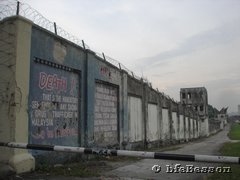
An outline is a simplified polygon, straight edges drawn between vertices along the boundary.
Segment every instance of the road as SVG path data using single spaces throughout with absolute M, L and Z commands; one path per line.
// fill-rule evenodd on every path
M 121 179 L 163 179 L 174 180 L 179 179 L 177 180 L 196 179 L 206 179 L 207 173 L 167 173 L 167 165 L 171 166 L 175 166 L 175 164 L 180 164 L 183 166 L 189 165 L 193 165 L 199 167 L 211 167 L 219 165 L 214 163 L 187 162 L 185 161 L 165 160 L 145 159 L 141 160 L 131 164 L 126 165 L 105 173 L 104 175 Z M 229 132 L 229 127 L 226 127 L 224 130 L 212 136 L 201 141 L 195 142 L 191 142 L 183 146 L 179 149 L 172 151 L 166 151 L 167 153 L 190 154 L 216 155 L 219 155 L 218 151 L 222 144 L 228 141 L 230 141 L 226 134 Z M 152 165 L 157 165 L 161 166 L 161 173 L 155 173 L 152 169 Z
M 196 167 L 208 167 L 219 166 L 219 164 L 213 163 L 208 163 L 190 162 L 184 161 L 166 160 L 146 159 L 142 159 L 137 161 L 135 160 L 118 161 L 114 162 L 107 162 L 109 168 L 103 169 L 100 177 L 88 177 L 84 178 L 80 177 L 56 176 L 50 176 L 46 174 L 42 174 L 36 173 L 17 176 L 12 179 L 17 180 L 21 179 L 31 180 L 35 179 L 42 180 L 68 180 L 93 179 L 91 180 L 105 179 L 109 180 L 114 179 L 130 180 L 135 179 L 149 179 L 177 180 L 175 179 L 181 180 L 194 179 L 198 180 L 202 179 L 206 179 L 208 173 L 166 173 L 167 165 L 172 167 L 178 164 L 184 167 L 187 165 L 193 165 Z M 219 155 L 218 151 L 222 144 L 228 141 L 230 141 L 226 134 L 230 131 L 228 126 L 224 130 L 214 135 L 207 138 L 183 144 L 178 145 L 180 148 L 176 150 L 169 151 L 165 151 L 166 153 L 187 154 L 192 154 L 215 155 Z M 155 173 L 152 169 L 153 165 L 161 166 L 161 173 Z

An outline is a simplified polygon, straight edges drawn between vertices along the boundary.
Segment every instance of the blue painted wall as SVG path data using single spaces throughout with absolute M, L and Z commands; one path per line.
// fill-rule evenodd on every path
M 84 134 L 84 109 L 85 111 L 84 103 L 85 99 L 83 85 L 85 82 L 85 68 L 84 70 L 86 55 L 82 48 L 73 45 L 72 43 L 62 39 L 49 32 L 38 27 L 33 26 L 32 30 L 30 76 L 29 113 L 29 143 L 64 145 L 79 146 L 83 144 Z M 47 122 L 46 119 L 50 119 Z
M 31 129 L 30 137 L 31 143 L 40 144 L 48 144 L 67 145 L 74 146 L 78 145 L 78 139 L 79 135 L 78 131 L 79 117 L 80 114 L 79 109 L 79 76 L 78 74 L 40 63 L 40 62 L 46 62 L 39 59 L 36 59 L 37 62 L 33 63 L 32 67 L 31 80 L 31 87 L 30 92 L 31 96 L 29 100 L 29 112 L 30 117 L 29 121 Z
M 104 84 L 107 87 L 113 87 L 117 92 L 117 126 L 118 138 L 117 147 L 121 146 L 122 141 L 127 141 L 128 137 L 127 104 L 127 74 L 95 55 L 95 53 L 91 51 L 82 49 L 74 44 L 63 39 L 37 26 L 33 26 L 32 31 L 31 54 L 30 86 L 29 103 L 29 130 L 30 134 L 29 141 L 31 143 L 52 144 L 59 145 L 86 146 L 96 146 L 100 145 L 94 140 L 95 99 L 96 83 Z M 35 121 L 33 114 L 39 106 L 37 102 L 44 101 L 43 94 L 50 94 L 53 98 L 55 95 L 73 97 L 78 98 L 78 112 L 77 123 L 71 127 L 69 122 L 64 117 L 58 118 L 56 116 L 50 124 L 41 124 L 41 121 Z M 46 77 L 56 75 L 60 79 L 66 79 L 67 85 L 66 91 L 59 92 L 59 90 L 51 91 L 49 89 L 39 87 L 39 83 L 43 78 L 39 76 L 42 72 Z M 58 129 L 59 124 L 61 124 L 63 130 L 66 126 L 75 130 L 70 131 L 70 136 L 60 137 Z M 75 93 L 71 95 L 71 84 L 72 80 L 76 81 L 75 88 Z M 48 138 L 52 135 L 47 136 L 47 131 L 54 131 L 53 136 L 55 137 Z M 61 111 L 58 106 L 53 108 L 56 108 L 47 112 L 47 113 L 51 114 L 53 110 Z M 73 133 L 78 128 L 78 133 L 77 135 Z M 59 105 L 64 106 L 62 102 L 57 102 Z M 64 112 L 68 110 L 63 107 Z M 51 77 L 50 78 L 50 85 L 51 83 Z
M 118 137 L 119 141 L 117 146 L 119 147 L 122 140 L 122 136 L 121 138 L 122 133 L 119 131 L 123 129 L 123 124 L 122 122 L 125 117 L 123 112 L 126 112 L 122 109 L 124 108 L 128 108 L 122 105 L 122 97 L 123 93 L 122 84 L 122 73 L 115 67 L 102 59 L 98 57 L 93 53 L 89 52 L 88 54 L 87 63 L 88 70 L 87 71 L 87 85 L 86 89 L 87 93 L 87 132 L 88 137 L 87 140 L 87 145 L 92 147 L 93 146 L 100 146 L 102 145 L 95 141 L 97 140 L 96 136 L 94 139 L 94 126 L 95 100 L 96 82 L 104 84 L 107 86 L 111 87 L 115 87 L 117 90 L 118 95 L 117 93 L 118 102 L 117 109 L 118 133 Z M 111 142 L 108 143 L 111 144 Z

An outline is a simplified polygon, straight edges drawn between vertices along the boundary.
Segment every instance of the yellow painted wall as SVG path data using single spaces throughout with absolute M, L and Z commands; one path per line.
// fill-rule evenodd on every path
M 16 38 L 17 34 L 16 29 L 17 29 L 16 24 L 13 19 L 9 19 L 4 21 L 1 21 L 0 26 L 0 65 L 1 63 L 0 70 L 0 80 L 1 78 L 0 86 L 0 95 L 1 99 L 0 106 L 0 141 L 4 142 L 13 141 L 14 139 L 14 130 L 15 124 L 14 126 L 15 119 L 14 108 L 10 105 L 14 103 L 15 82 L 15 74 L 16 68 L 15 64 L 16 56 Z M 13 149 L 6 148 L 0 147 L 0 160 L 7 163 L 13 153 Z
M 0 25 L 1 38 L 6 39 L 9 43 L 2 41 L 0 47 L 3 54 L 1 57 L 0 62 L 4 64 L 0 69 L 0 78 L 2 74 L 6 78 L 3 80 L 7 83 L 0 83 L 0 90 L 3 90 L 2 96 L 6 99 L 0 106 L 0 112 L 2 115 L 0 118 L 0 141 L 6 142 L 10 141 L 17 142 L 21 142 L 28 143 L 28 102 L 29 86 L 30 64 L 30 55 L 31 37 L 32 23 L 28 20 L 21 17 L 16 16 L 3 20 Z M 34 169 L 35 163 L 34 158 L 29 154 L 27 150 L 14 149 L 4 148 L 0 148 L 0 161 L 8 163 L 15 169 L 17 173 L 25 172 Z

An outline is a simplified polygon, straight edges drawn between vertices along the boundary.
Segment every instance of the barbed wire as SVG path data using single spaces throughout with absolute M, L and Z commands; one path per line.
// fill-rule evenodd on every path
M 38 25 L 45 29 L 50 30 L 48 31 L 54 32 L 54 23 L 50 21 L 39 13 L 38 11 L 32 8 L 27 4 L 23 3 L 20 3 L 19 8 L 19 15 L 23 16 L 24 17 L 25 17 L 33 22 Z
M 72 35 L 66 31 L 62 28 L 58 26 L 56 27 L 57 35 L 58 35 L 78 45 L 84 48 L 89 49 L 90 49 L 90 48 L 85 42 L 83 46 L 83 40 L 81 40 L 75 36 Z
M 59 36 L 66 39 L 83 48 L 88 49 L 92 51 L 98 56 L 103 59 L 107 61 L 119 69 L 126 71 L 128 74 L 138 80 L 140 80 L 152 87 L 152 85 L 148 80 L 147 78 L 142 77 L 138 76 L 132 71 L 128 69 L 128 68 L 118 61 L 108 56 L 106 56 L 102 53 L 99 53 L 93 50 L 82 40 L 72 35 L 62 28 L 58 26 L 57 25 L 56 23 L 49 20 L 42 15 L 36 10 L 29 5 L 25 3 L 22 3 L 16 0 L 1 0 L 0 3 L 0 20 L 4 19 L 4 18 L 16 15 L 19 15 L 24 17 L 30 20 L 35 24 Z
M 99 53 L 90 48 L 89 46 L 80 39 L 75 36 L 72 35 L 62 28 L 56 25 L 56 23 L 49 20 L 42 15 L 36 10 L 31 7 L 30 5 L 23 3 L 20 2 L 16 0 L 1 0 L 0 3 L 0 20 L 4 19 L 5 18 L 13 16 L 18 15 L 22 16 L 30 20 L 35 24 L 57 35 L 70 41 L 83 48 L 89 49 L 94 52 L 97 56 L 105 60 L 117 68 L 123 70 L 129 74 L 131 76 L 136 79 L 145 83 L 150 87 L 152 87 L 152 83 L 146 78 L 138 76 L 124 65 L 118 61 L 108 56 L 104 55 L 104 53 Z M 164 96 L 169 99 L 171 99 L 170 97 L 162 92 L 159 92 L 157 88 L 158 92 Z
M 0 20 L 5 19 L 3 18 L 9 17 L 15 15 L 16 15 L 17 7 L 17 1 L 15 0 L 10 1 L 8 0 L 1 0 L 0 3 Z

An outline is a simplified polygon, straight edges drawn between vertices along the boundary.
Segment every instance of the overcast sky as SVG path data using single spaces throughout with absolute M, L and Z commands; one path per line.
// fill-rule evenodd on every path
M 181 87 L 196 87 L 203 86 L 207 88 L 209 103 L 219 109 L 223 107 L 229 106 L 229 112 L 236 112 L 238 103 L 240 105 L 240 1 L 238 0 L 133 0 L 45 0 L 38 1 L 33 0 L 21 0 L 21 2 L 26 2 L 48 19 L 55 22 L 60 26 L 72 34 L 82 39 L 93 49 L 99 52 L 103 52 L 107 55 L 119 61 L 138 75 L 146 77 L 152 82 L 154 88 L 157 88 L 176 100 L 179 101 L 179 92 Z

